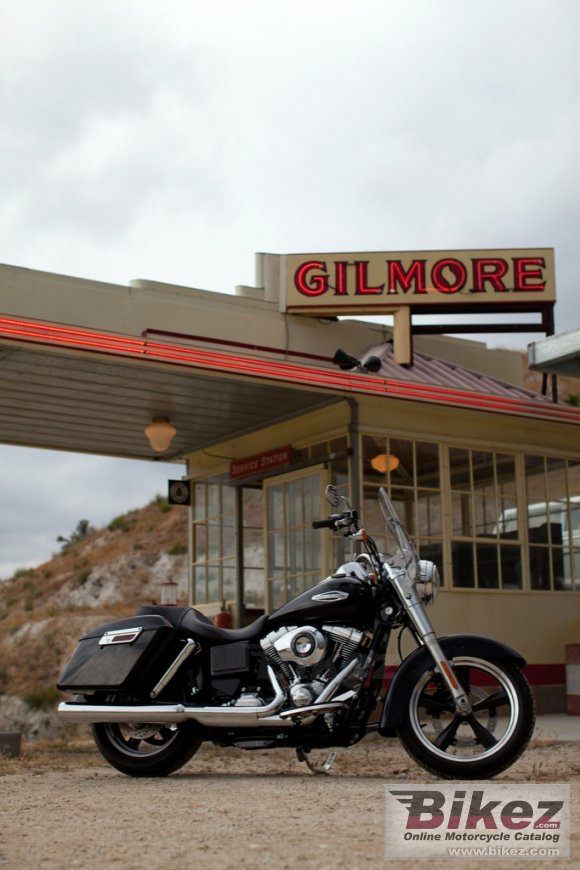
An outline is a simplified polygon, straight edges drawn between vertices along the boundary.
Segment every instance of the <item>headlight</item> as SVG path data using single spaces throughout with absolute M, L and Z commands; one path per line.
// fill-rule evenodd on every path
M 440 585 L 440 579 L 437 566 L 432 561 L 420 560 L 415 583 L 418 595 L 425 605 L 432 603 L 435 599 L 438 593 Z

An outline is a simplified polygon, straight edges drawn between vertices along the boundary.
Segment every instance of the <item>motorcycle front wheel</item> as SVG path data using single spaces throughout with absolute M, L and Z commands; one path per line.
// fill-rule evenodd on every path
M 489 661 L 473 656 L 457 656 L 451 663 L 456 676 L 468 696 L 472 709 L 469 715 L 458 715 L 452 697 L 440 675 L 427 662 L 410 696 L 404 721 L 398 730 L 399 737 L 409 755 L 426 770 L 442 778 L 455 779 L 485 779 L 496 775 L 513 764 L 525 749 L 532 735 L 535 722 L 535 709 L 533 696 L 529 684 L 519 668 L 511 662 L 502 660 Z
M 202 741 L 198 738 L 195 723 L 185 722 L 180 724 L 140 723 L 99 723 L 92 726 L 93 737 L 100 752 L 111 765 L 124 774 L 137 777 L 156 777 L 167 776 L 186 764 L 199 748 Z

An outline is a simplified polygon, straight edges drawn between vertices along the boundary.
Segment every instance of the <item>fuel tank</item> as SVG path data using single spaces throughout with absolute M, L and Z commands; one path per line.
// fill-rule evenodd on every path
M 321 624 L 327 622 L 343 622 L 362 631 L 373 626 L 375 611 L 375 587 L 367 580 L 355 575 L 360 573 L 360 566 L 356 565 L 357 571 L 352 573 L 340 572 L 329 577 L 314 587 L 292 599 L 270 614 L 268 618 L 268 629 L 295 623 Z

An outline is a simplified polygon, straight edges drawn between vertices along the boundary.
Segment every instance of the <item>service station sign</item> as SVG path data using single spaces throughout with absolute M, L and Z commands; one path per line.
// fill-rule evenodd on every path
M 428 309 L 456 311 L 471 306 L 489 306 L 499 311 L 526 306 L 537 307 L 555 303 L 554 249 L 534 249 L 475 250 L 324 254 L 288 254 L 284 259 L 281 299 L 281 311 L 322 316 L 326 314 L 386 313 L 404 307 L 429 313 Z

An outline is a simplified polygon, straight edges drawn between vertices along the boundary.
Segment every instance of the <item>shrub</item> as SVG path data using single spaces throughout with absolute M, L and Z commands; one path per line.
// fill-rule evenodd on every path
M 127 514 L 119 516 L 115 518 L 109 523 L 107 527 L 109 531 L 118 531 L 127 532 L 131 529 L 133 524 L 128 518 Z
M 24 702 L 34 709 L 38 710 L 50 708 L 57 704 L 60 699 L 60 694 L 57 688 L 52 684 L 37 686 L 32 690 L 23 696 Z
M 95 531 L 88 519 L 82 519 L 77 524 L 74 531 L 67 537 L 61 535 L 57 537 L 57 542 L 61 543 L 61 552 L 65 553 L 75 544 L 81 541 L 90 534 Z
M 175 556 L 181 555 L 187 552 L 187 546 L 180 542 L 178 542 L 173 545 L 173 547 L 168 551 L 170 556 Z
M 166 513 L 172 510 L 172 506 L 168 502 L 167 498 L 157 494 L 155 501 L 158 508 L 161 513 Z

